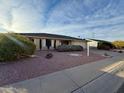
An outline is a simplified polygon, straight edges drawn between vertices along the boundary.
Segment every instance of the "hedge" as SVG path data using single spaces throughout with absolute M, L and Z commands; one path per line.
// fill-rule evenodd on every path
M 27 38 L 18 34 L 10 33 L 0 33 L 0 61 L 11 61 L 22 58 L 22 57 L 26 57 L 33 54 L 35 51 L 36 47 L 33 42 L 32 42 Z
M 64 52 L 73 51 L 82 51 L 83 49 L 83 47 L 79 45 L 61 45 L 57 47 L 56 50 L 60 52 Z
M 114 46 L 118 49 L 124 48 L 124 41 L 116 41 L 112 42 L 114 44 L 112 45 L 116 45 Z
M 97 48 L 99 49 L 108 50 L 116 48 L 115 47 L 111 42 L 99 41 L 98 44 Z

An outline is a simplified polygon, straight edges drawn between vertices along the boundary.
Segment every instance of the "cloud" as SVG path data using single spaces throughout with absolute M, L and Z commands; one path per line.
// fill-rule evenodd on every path
M 124 0 L 0 0 L 0 27 L 1 31 L 6 30 L 10 30 L 17 32 L 36 32 L 53 33 L 67 35 L 73 36 L 77 37 L 77 36 L 81 35 L 82 38 L 91 38 L 93 37 L 98 38 L 109 39 L 113 40 L 121 37 L 124 35 L 123 31 L 124 27 L 124 13 L 123 8 Z M 104 38 L 107 36 L 109 38 Z M 104 34 L 108 33 L 107 34 L 107 35 Z M 118 32 L 117 34 L 115 33 Z M 113 34 L 115 35 L 110 35 Z

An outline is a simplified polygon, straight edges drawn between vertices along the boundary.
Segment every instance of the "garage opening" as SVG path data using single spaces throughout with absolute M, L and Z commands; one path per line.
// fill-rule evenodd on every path
M 61 45 L 69 45 L 69 42 L 71 41 L 66 40 L 62 40 L 61 43 Z

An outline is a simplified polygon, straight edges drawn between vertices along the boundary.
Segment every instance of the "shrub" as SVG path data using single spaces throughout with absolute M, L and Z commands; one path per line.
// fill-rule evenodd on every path
M 10 61 L 14 60 L 19 59 L 22 57 L 25 57 L 33 54 L 35 50 L 36 47 L 35 46 L 29 39 L 25 37 L 18 34 L 10 33 L 1 33 L 0 36 L 0 61 Z
M 111 42 L 99 41 L 98 44 L 97 48 L 99 49 L 108 50 L 115 48 L 115 47 Z
M 112 45 L 116 45 L 114 46 L 118 49 L 124 48 L 124 41 L 116 41 L 112 42 L 114 44 Z
M 83 49 L 83 47 L 79 45 L 61 45 L 56 48 L 57 50 L 57 51 L 61 52 L 74 51 L 82 51 Z

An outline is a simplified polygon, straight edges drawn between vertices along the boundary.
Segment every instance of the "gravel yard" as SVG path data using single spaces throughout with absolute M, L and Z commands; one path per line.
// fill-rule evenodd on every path
M 81 65 L 86 64 L 97 61 L 97 60 L 101 60 L 105 58 L 105 57 L 102 56 L 97 54 L 92 53 L 91 52 L 89 57 L 86 56 L 86 52 L 82 51 L 83 52 L 61 52 L 51 51 L 49 52 L 53 54 L 53 58 L 49 59 L 46 59 L 45 56 L 48 52 L 49 51 L 38 51 L 40 52 L 36 52 L 36 57 L 29 58 L 18 60 L 17 62 L 13 62 L 5 64 L 0 64 L 0 86 L 16 82 L 32 78 L 47 74 L 51 73 L 65 69 Z

